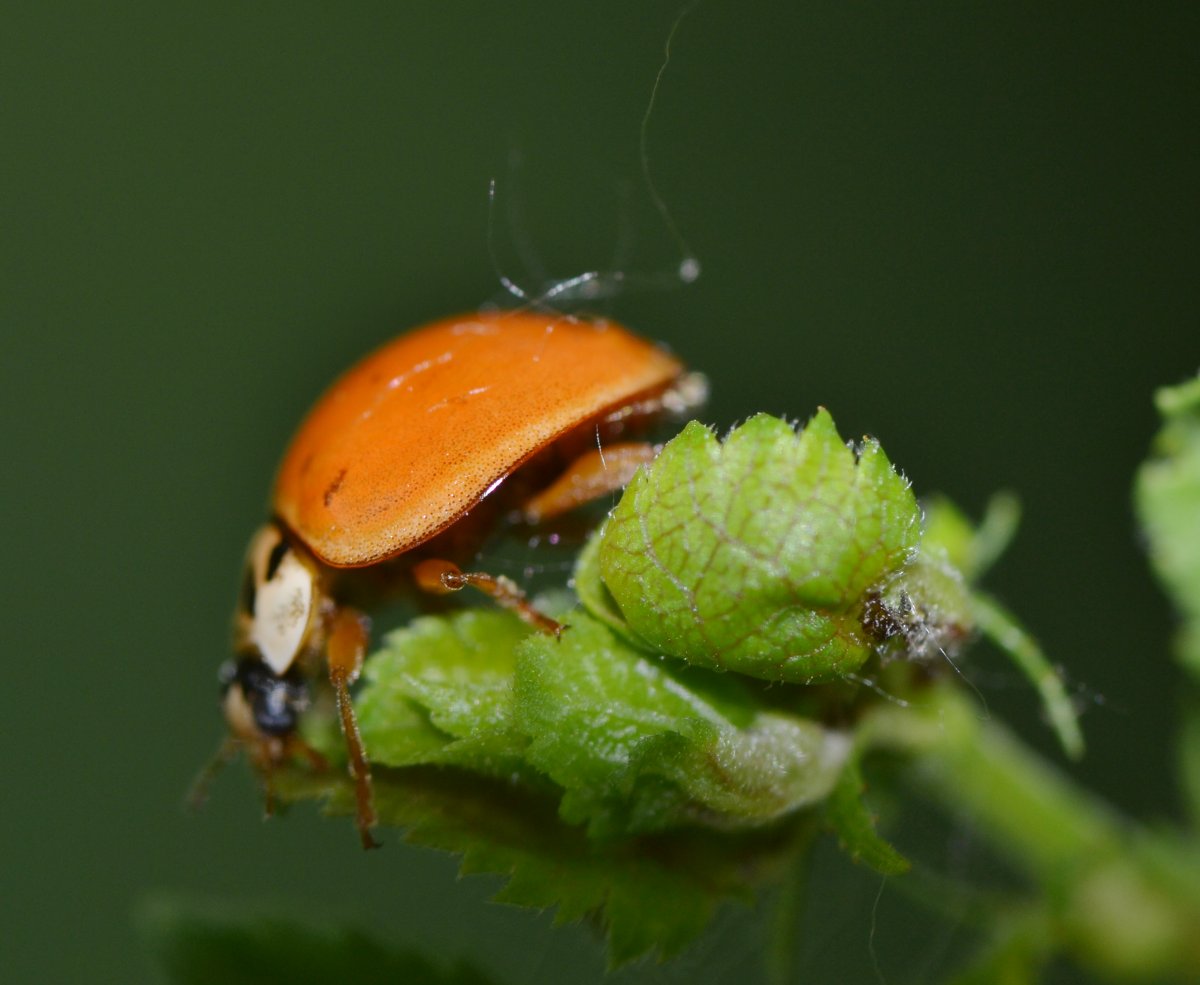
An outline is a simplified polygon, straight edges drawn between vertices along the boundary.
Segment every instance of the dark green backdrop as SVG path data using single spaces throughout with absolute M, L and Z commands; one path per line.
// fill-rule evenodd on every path
M 346 823 L 323 822 L 305 810 L 265 826 L 246 771 L 232 770 L 199 817 L 181 812 L 182 792 L 221 734 L 214 692 L 244 540 L 261 515 L 276 459 L 300 414 L 336 370 L 404 327 L 499 297 L 488 241 L 487 182 L 500 184 L 492 238 L 500 267 L 526 284 L 600 267 L 654 275 L 678 262 L 678 247 L 654 210 L 639 164 L 639 128 L 678 2 L 271 4 L 10 5 L 0 21 L 4 483 L 6 641 L 3 947 L 6 982 L 133 981 L 151 977 L 129 914 L 150 890 L 176 891 L 283 908 L 477 961 L 506 982 L 597 979 L 604 962 L 587 931 L 485 903 L 495 880 L 455 881 L 453 860 L 398 845 L 365 857 Z M 705 273 L 691 288 L 621 293 L 603 309 L 669 344 L 713 379 L 706 419 L 723 427 L 759 409 L 801 418 L 825 403 L 848 435 L 874 432 L 922 492 L 941 488 L 975 512 L 996 487 L 1017 489 L 1027 509 L 1022 533 L 992 584 L 1033 626 L 1087 704 L 1088 758 L 1077 774 L 1127 809 L 1152 818 L 1173 813 L 1169 743 L 1179 680 L 1165 656 L 1170 617 L 1147 576 L 1128 502 L 1128 482 L 1155 426 L 1149 392 L 1198 366 L 1196 5 L 778 4 L 708 0 L 681 25 L 647 133 L 652 174 Z M 885 887 L 870 931 L 878 880 L 824 855 L 816 872 L 824 917 L 801 964 L 805 982 L 865 980 L 876 960 L 889 982 L 919 981 L 949 936 Z M 753 912 L 735 911 L 663 980 L 720 981 L 734 970 L 756 980 L 761 936 Z M 1030 692 L 997 660 L 974 669 L 991 709 L 1053 754 Z M 919 830 L 898 831 L 901 844 L 921 846 Z M 923 846 L 940 863 L 951 846 Z

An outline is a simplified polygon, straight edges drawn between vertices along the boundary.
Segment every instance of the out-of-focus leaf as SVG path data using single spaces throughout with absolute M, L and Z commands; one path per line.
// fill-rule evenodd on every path
M 159 967 L 173 985 L 323 985 L 333 982 L 349 982 L 358 985 L 391 985 L 408 982 L 423 985 L 487 985 L 495 981 L 469 966 L 432 958 L 412 948 L 388 947 L 355 929 L 320 929 L 291 920 L 251 913 L 229 915 L 228 908 L 159 900 L 142 907 L 137 920 Z
M 1155 402 L 1164 419 L 1164 426 L 1155 440 L 1152 458 L 1141 467 L 1135 485 L 1135 500 L 1148 543 L 1153 567 L 1184 618 L 1177 644 L 1177 654 L 1195 677 L 1200 678 L 1200 380 L 1200 376 L 1186 383 L 1158 390 Z
M 1033 902 L 1009 913 L 993 912 L 989 938 L 970 963 L 952 976 L 947 985 L 1035 985 L 1042 980 L 1042 972 L 1054 949 L 1055 943 L 1051 938 L 1050 928 L 1052 924 L 1046 913 Z
M 1179 739 L 1179 768 L 1182 790 L 1194 828 L 1200 828 L 1200 703 L 1193 700 L 1188 703 L 1184 711 L 1183 725 Z

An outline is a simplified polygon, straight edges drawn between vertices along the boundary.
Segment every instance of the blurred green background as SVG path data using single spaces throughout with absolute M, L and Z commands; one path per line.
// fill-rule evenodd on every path
M 153 981 L 130 914 L 150 892 L 182 893 L 352 925 L 491 970 L 502 983 L 599 979 L 604 957 L 586 929 L 550 930 L 550 917 L 487 904 L 497 879 L 455 880 L 455 860 L 399 844 L 364 856 L 349 825 L 300 810 L 266 825 L 247 771 L 231 769 L 199 816 L 181 810 L 182 793 L 223 732 L 214 698 L 244 541 L 261 516 L 276 461 L 298 417 L 338 370 L 398 330 L 502 296 L 489 248 L 487 182 L 499 185 L 491 239 L 499 267 L 528 286 L 598 268 L 653 276 L 680 258 L 640 172 L 639 129 L 679 2 L 8 5 L 0 32 L 3 285 L 0 289 L 8 683 L 2 696 L 11 760 L 3 806 L 5 981 Z M 1195 56 L 1200 24 L 1196 5 L 787 4 L 705 0 L 681 24 L 646 135 L 653 179 L 704 269 L 691 287 L 624 292 L 598 307 L 674 348 L 713 381 L 705 419 L 723 428 L 758 409 L 803 418 L 824 403 L 848 436 L 875 433 L 920 491 L 943 490 L 976 514 L 992 489 L 1014 488 L 1026 506 L 1022 531 L 991 585 L 1033 627 L 1084 703 L 1089 754 L 1076 775 L 1127 810 L 1151 819 L 1174 815 L 1171 743 L 1179 679 L 1165 654 L 1172 621 L 1147 572 L 1129 507 L 1129 480 L 1155 429 L 1151 388 L 1189 376 L 1200 360 Z M 922 981 L 957 937 L 873 877 L 824 852 L 817 860 L 802 981 Z M 733 908 L 678 965 L 623 972 L 619 981 L 758 980 L 763 932 L 755 911 Z M 1033 696 L 1001 660 L 982 655 L 965 669 L 998 714 L 1053 757 Z M 917 822 L 895 838 L 937 865 L 972 849 L 969 831 L 925 842 Z

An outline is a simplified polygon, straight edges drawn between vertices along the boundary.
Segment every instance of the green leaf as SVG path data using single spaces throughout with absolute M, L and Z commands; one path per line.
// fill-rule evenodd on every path
M 739 834 L 691 830 L 597 845 L 579 828 L 566 825 L 557 815 L 557 798 L 530 790 L 526 785 L 489 779 L 462 770 L 415 767 L 401 770 L 377 768 L 374 775 L 375 802 L 380 824 L 407 829 L 408 841 L 462 855 L 462 874 L 495 873 L 508 877 L 496 900 L 533 908 L 557 907 L 557 922 L 594 918 L 607 934 L 609 963 L 615 966 L 652 952 L 665 959 L 682 949 L 704 929 L 719 903 L 727 899 L 748 899 L 754 887 L 781 869 L 793 848 L 796 826 Z M 273 781 L 283 801 L 322 800 L 328 813 L 353 814 L 354 789 L 341 771 L 315 773 L 295 768 L 278 772 Z
M 510 877 L 498 899 L 539 909 L 556 905 L 561 921 L 595 916 L 608 931 L 610 960 L 617 964 L 656 949 L 665 956 L 683 947 L 706 925 L 719 901 L 745 896 L 788 843 L 797 824 L 771 826 L 760 835 L 708 830 L 760 827 L 828 793 L 850 746 L 847 736 L 761 706 L 757 685 L 648 657 L 580 610 L 561 639 L 533 632 L 509 613 L 466 609 L 447 616 L 421 618 L 389 636 L 369 660 L 356 704 L 362 735 L 372 762 L 375 807 L 381 824 L 403 827 L 412 841 L 462 854 L 464 872 L 496 872 Z M 273 775 L 274 790 L 282 801 L 322 798 L 334 813 L 352 813 L 353 791 L 341 769 L 318 774 L 294 768 Z M 660 837 L 629 835 L 670 829 Z M 589 821 L 591 833 L 572 824 Z
M 516 644 L 532 631 L 511 613 L 494 610 L 461 610 L 448 617 L 421 617 L 386 637 L 381 648 L 366 662 L 365 681 L 356 702 L 360 729 L 372 762 L 397 767 L 433 763 L 462 766 L 486 775 L 504 777 L 521 772 L 527 739 L 515 729 L 512 716 Z
M 373 764 L 392 767 L 426 764 L 457 765 L 484 775 L 545 785 L 542 773 L 563 790 L 562 815 L 570 823 L 588 823 L 593 836 L 613 837 L 695 823 L 719 827 L 756 827 L 826 796 L 850 747 L 848 737 L 800 718 L 763 709 L 754 690 L 732 677 L 666 663 L 638 651 L 582 610 L 567 617 L 570 629 L 559 639 L 533 632 L 509 613 L 469 609 L 447 617 L 424 617 L 387 637 L 380 652 L 368 660 L 365 684 L 356 702 L 362 736 Z
M 139 908 L 138 925 L 166 979 L 177 985 L 326 985 L 331 982 L 352 982 L 356 985 L 391 985 L 400 981 L 429 985 L 486 985 L 493 980 L 465 964 L 450 965 L 441 959 L 435 961 L 415 949 L 387 947 L 357 930 L 318 928 L 291 920 L 250 912 L 229 914 L 230 907 L 158 899 Z
M 1159 390 L 1154 398 L 1165 423 L 1154 442 L 1154 456 L 1141 467 L 1135 485 L 1135 502 L 1147 537 L 1152 565 L 1184 618 L 1176 646 L 1179 657 L 1194 676 L 1200 678 L 1200 380 L 1199 376 L 1187 383 Z
M 980 628 L 1001 646 L 1038 690 L 1067 754 L 1077 758 L 1084 749 L 1074 710 L 1059 675 L 1013 617 L 970 585 L 996 558 L 1014 533 L 1019 509 L 1011 496 L 996 496 L 977 530 L 948 500 L 933 500 L 924 532 L 913 493 L 874 440 L 867 439 L 856 454 L 841 441 L 829 413 L 821 409 L 799 434 L 783 421 L 759 414 L 719 443 L 710 430 L 693 423 L 667 445 L 652 466 L 638 473 L 610 518 L 584 553 L 575 577 L 583 601 L 599 619 L 646 649 L 681 658 L 693 665 L 736 671 L 764 679 L 810 684 L 849 678 L 875 653 L 883 660 L 942 661 Z
M 873 654 L 873 644 L 863 629 L 863 612 L 872 588 L 898 573 L 912 557 L 920 539 L 920 512 L 907 482 L 895 472 L 876 440 L 867 439 L 856 454 L 843 443 L 828 412 L 821 410 L 799 434 L 784 421 L 759 414 L 719 443 L 711 431 L 694 422 L 666 446 L 654 464 L 637 475 L 605 526 L 598 557 L 602 579 L 630 629 L 653 649 L 703 666 L 732 670 L 762 678 L 807 683 L 831 680 L 857 669 Z
M 696 823 L 725 828 L 759 826 L 826 797 L 851 747 L 847 736 L 804 719 L 764 709 L 755 689 L 733 677 L 684 666 L 639 652 L 602 623 L 582 611 L 571 615 L 561 640 L 533 634 L 521 643 L 516 687 L 518 724 L 532 740 L 526 758 L 563 787 L 562 816 L 571 823 L 588 823 L 592 836 L 606 837 Z
M 580 602 L 591 615 L 608 626 L 629 641 L 647 648 L 647 652 L 651 652 L 644 640 L 640 640 L 630 628 L 616 601 L 604 582 L 600 564 L 601 549 L 605 539 L 604 524 L 587 540 L 577 560 L 572 580 L 572 586 Z

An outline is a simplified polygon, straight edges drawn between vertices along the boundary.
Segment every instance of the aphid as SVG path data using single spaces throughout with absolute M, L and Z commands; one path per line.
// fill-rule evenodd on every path
M 622 487 L 656 451 L 649 443 L 614 440 L 635 434 L 664 412 L 679 413 L 702 402 L 707 385 L 672 356 L 615 324 L 540 313 L 473 314 L 442 321 L 401 336 L 367 356 L 335 382 L 305 418 L 281 462 L 272 499 L 272 518 L 251 539 L 235 627 L 236 661 L 224 675 L 224 709 L 232 734 L 218 760 L 245 746 L 269 789 L 272 769 L 299 754 L 320 766 L 321 757 L 297 736 L 297 724 L 322 665 L 335 695 L 357 796 L 357 823 L 364 847 L 374 846 L 370 769 L 348 690 L 359 674 L 369 638 L 368 619 L 339 598 L 339 570 L 373 568 L 388 578 L 409 576 L 422 591 L 448 593 L 473 585 L 544 632 L 558 633 L 558 624 L 535 609 L 511 580 L 458 567 L 497 520 L 515 510 L 533 524 Z

